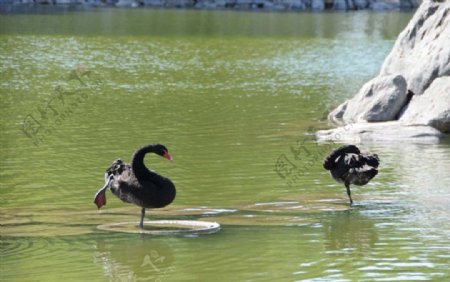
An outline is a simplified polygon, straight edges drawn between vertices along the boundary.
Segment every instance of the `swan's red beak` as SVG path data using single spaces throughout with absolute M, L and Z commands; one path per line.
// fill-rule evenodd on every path
M 164 151 L 164 153 L 163 157 L 168 160 L 172 161 L 173 160 L 172 156 L 167 152 L 169 151 Z
M 100 189 L 96 194 L 94 200 L 94 202 L 97 206 L 99 210 L 103 205 L 106 205 L 106 198 L 105 189 Z

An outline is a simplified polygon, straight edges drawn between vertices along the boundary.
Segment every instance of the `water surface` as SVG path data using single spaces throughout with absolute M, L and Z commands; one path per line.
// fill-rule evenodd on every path
M 345 189 L 333 180 L 321 167 L 322 158 L 337 144 L 318 143 L 307 133 L 328 126 L 324 118 L 326 111 L 353 95 L 363 83 L 376 74 L 399 33 L 411 17 L 411 13 L 264 13 L 213 11 L 96 9 L 83 12 L 16 14 L 0 15 L 1 179 L 0 216 L 2 281 L 209 281 L 370 281 L 417 280 L 444 281 L 449 279 L 450 247 L 450 145 L 447 139 L 436 145 L 394 144 L 362 144 L 361 148 L 378 153 L 382 161 L 379 174 L 369 185 L 353 189 L 356 206 L 349 210 Z M 155 142 L 165 143 L 176 160 L 171 162 L 149 155 L 145 163 L 173 180 L 177 187 L 177 198 L 170 207 L 148 212 L 147 219 L 200 219 L 220 222 L 223 230 L 212 235 L 159 237 L 100 231 L 95 227 L 101 224 L 139 220 L 139 208 L 121 202 L 109 193 L 107 206 L 98 211 L 92 201 L 94 193 L 102 186 L 104 169 L 117 157 L 128 161 L 136 147 Z

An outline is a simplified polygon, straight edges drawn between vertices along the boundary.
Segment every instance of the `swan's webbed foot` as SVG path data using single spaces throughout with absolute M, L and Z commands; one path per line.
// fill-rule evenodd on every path
M 145 208 L 142 208 L 141 211 L 141 218 L 139 226 L 141 229 L 144 229 L 144 224 L 143 226 L 145 214 Z

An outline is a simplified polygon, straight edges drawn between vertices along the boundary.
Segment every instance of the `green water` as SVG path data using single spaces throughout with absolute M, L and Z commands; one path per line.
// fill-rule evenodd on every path
M 337 145 L 328 143 L 317 144 L 308 132 L 329 126 L 323 118 L 326 111 L 353 95 L 363 83 L 376 74 L 399 33 L 411 17 L 411 13 L 250 13 L 246 12 L 108 9 L 64 13 L 43 9 L 38 14 L 0 14 L 1 167 L 0 228 L 1 240 L 0 281 L 372 281 L 415 280 L 446 281 L 450 280 L 450 145 L 448 140 L 436 145 L 395 144 L 361 144 L 361 148 L 378 153 L 382 162 L 379 175 L 367 186 L 353 189 L 356 205 L 349 210 L 345 189 L 333 180 L 321 166 L 322 158 Z M 206 220 L 220 222 L 222 230 L 216 234 L 183 236 L 151 236 L 98 230 L 97 225 L 139 220 L 139 208 L 122 202 L 107 192 L 107 205 L 98 211 L 92 202 L 94 194 L 103 184 L 103 172 L 115 158 L 127 160 L 138 146 L 157 142 L 165 144 L 174 158 L 173 163 L 151 155 L 145 159 L 149 166 L 173 180 L 177 188 L 177 196 L 173 204 L 163 209 L 148 212 L 147 219 Z

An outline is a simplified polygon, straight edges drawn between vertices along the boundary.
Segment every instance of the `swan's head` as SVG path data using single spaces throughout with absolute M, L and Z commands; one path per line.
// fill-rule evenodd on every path
M 158 144 L 154 146 L 154 153 L 163 157 L 166 159 L 171 160 L 173 160 L 172 156 L 169 154 L 168 150 L 165 146 L 161 144 Z

